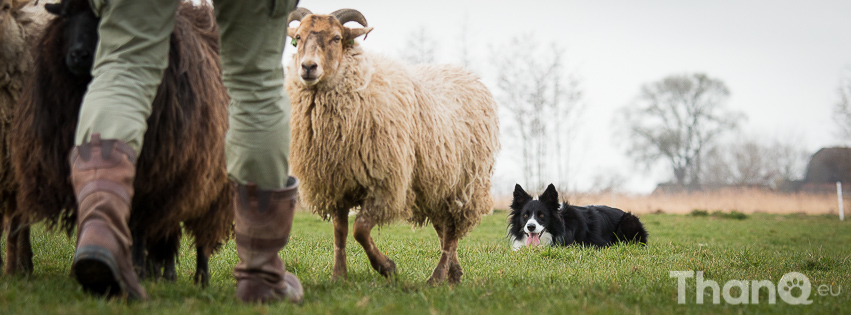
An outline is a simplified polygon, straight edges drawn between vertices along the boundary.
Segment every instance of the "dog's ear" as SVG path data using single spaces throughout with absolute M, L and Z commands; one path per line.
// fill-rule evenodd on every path
M 555 188 L 553 184 L 549 184 L 545 191 L 539 196 L 538 200 L 551 209 L 558 209 L 558 193 Z
M 524 205 L 530 201 L 531 201 L 532 197 L 525 191 L 523 189 L 519 184 L 515 184 L 515 189 L 513 195 L 513 200 L 511 206 L 513 210 L 517 211 L 521 210 Z

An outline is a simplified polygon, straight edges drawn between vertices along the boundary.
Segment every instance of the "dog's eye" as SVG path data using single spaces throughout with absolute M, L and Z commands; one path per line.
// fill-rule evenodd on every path
M 523 216 L 524 218 L 528 218 L 530 216 L 528 214 L 524 214 Z
M 539 218 L 543 218 L 545 216 L 543 214 L 539 214 Z

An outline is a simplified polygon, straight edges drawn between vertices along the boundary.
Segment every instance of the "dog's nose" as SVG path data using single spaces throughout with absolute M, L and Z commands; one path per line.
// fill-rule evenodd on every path
M 527 230 L 532 231 L 536 230 L 536 225 L 532 224 L 529 224 L 525 227 L 527 227 Z

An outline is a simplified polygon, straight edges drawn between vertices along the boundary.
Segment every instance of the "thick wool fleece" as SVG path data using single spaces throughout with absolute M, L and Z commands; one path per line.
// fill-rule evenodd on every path
M 335 212 L 360 207 L 360 214 L 383 225 L 395 219 L 405 219 L 417 225 L 425 224 L 429 220 L 454 225 L 459 237 L 468 233 L 492 207 L 493 201 L 490 192 L 495 155 L 499 149 L 497 107 L 491 94 L 475 75 L 463 69 L 450 66 L 408 66 L 383 56 L 365 52 L 356 44 L 345 51 L 337 71 L 314 87 L 308 88 L 298 79 L 296 62 L 290 63 L 286 86 L 292 102 L 292 133 L 291 162 L 293 173 L 301 179 L 301 197 L 313 210 L 325 219 Z
M 11 162 L 10 145 L 11 126 L 13 105 L 18 101 L 33 66 L 33 56 L 31 50 L 33 43 L 51 16 L 43 8 L 43 4 L 38 6 L 37 1 L 17 0 L 2 0 L 2 4 L 9 4 L 13 7 L 8 12 L 0 13 L 5 16 L 0 17 L 0 204 L 0 217 L 2 217 L 10 200 L 14 198 L 16 186 Z

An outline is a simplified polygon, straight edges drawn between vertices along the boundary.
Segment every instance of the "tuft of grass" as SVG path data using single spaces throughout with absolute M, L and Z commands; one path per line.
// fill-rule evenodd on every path
M 717 211 L 712 212 L 712 216 L 716 218 L 727 219 L 740 220 L 744 220 L 748 218 L 748 215 L 745 214 L 736 210 L 733 210 L 728 213 L 719 210 Z
M 699 209 L 694 209 L 690 214 L 691 216 L 698 217 L 705 217 L 709 215 L 709 213 L 707 210 Z
M 414 228 L 404 224 L 392 224 L 373 230 L 376 246 L 397 263 L 398 273 L 392 279 L 385 279 L 372 270 L 362 249 L 350 236 L 347 241 L 348 280 L 335 282 L 330 279 L 333 262 L 332 224 L 308 213 L 297 212 L 289 245 L 280 254 L 288 269 L 300 278 L 306 291 L 305 304 L 298 306 L 282 303 L 263 305 L 243 305 L 236 300 L 232 269 L 237 260 L 234 243 L 230 241 L 210 261 L 211 285 L 203 289 L 192 284 L 195 260 L 191 239 L 181 243 L 177 282 L 143 282 L 151 298 L 147 303 L 134 303 L 104 299 L 85 294 L 69 274 L 75 241 L 36 224 L 33 234 L 35 272 L 27 277 L 0 276 L 0 314 L 86 313 L 187 314 L 211 313 L 220 314 L 500 314 L 528 312 L 532 307 L 536 313 L 739 313 L 844 313 L 851 308 L 851 253 L 847 251 L 851 238 L 851 222 L 842 222 L 831 216 L 751 214 L 747 220 L 707 220 L 699 216 L 663 214 L 641 216 L 650 235 L 648 246 L 618 245 L 602 249 L 574 247 L 562 248 L 542 247 L 511 251 L 506 234 L 506 211 L 495 211 L 493 215 L 485 217 L 477 228 L 459 243 L 458 255 L 464 271 L 461 284 L 432 286 L 425 283 L 440 256 L 439 242 L 432 227 Z M 703 271 L 704 279 L 715 281 L 722 287 L 729 280 L 768 280 L 776 285 L 786 272 L 801 272 L 812 282 L 811 305 L 788 305 L 778 297 L 775 304 L 769 304 L 764 288 L 749 305 L 713 304 L 707 289 L 704 304 L 697 304 L 695 278 L 686 279 L 686 304 L 677 304 L 678 281 L 670 276 L 670 271 Z M 818 295 L 821 286 L 842 290 L 839 295 Z M 5 241 L 0 241 L 0 250 L 5 250 Z
M 720 210 L 716 210 L 710 213 L 709 211 L 702 209 L 693 209 L 689 214 L 689 216 L 696 217 L 707 217 L 711 215 L 714 218 L 723 219 L 744 220 L 748 218 L 748 215 L 742 212 L 735 210 L 729 212 L 725 212 Z

